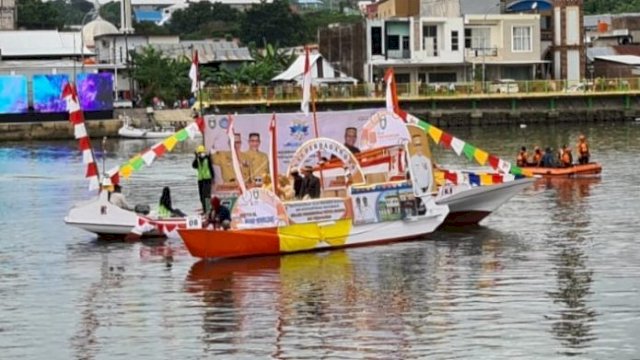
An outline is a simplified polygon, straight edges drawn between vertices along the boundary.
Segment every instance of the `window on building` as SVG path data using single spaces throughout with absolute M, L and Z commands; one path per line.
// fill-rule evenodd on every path
M 381 27 L 373 27 L 371 28 L 372 50 L 372 55 L 381 55 L 383 54 L 382 49 L 382 31 Z
M 470 28 L 468 28 L 464 30 L 465 36 L 465 49 L 471 49 L 472 47 L 472 32 Z
M 402 50 L 405 51 L 409 51 L 409 48 L 410 40 L 409 36 L 403 36 L 402 39 Z
M 438 36 L 437 25 L 423 25 L 423 47 L 426 51 L 428 56 L 438 56 Z
M 451 50 L 454 51 L 458 51 L 459 49 L 459 32 L 457 31 L 452 31 L 451 34 Z
M 532 52 L 532 36 L 531 38 L 532 31 L 531 27 L 518 26 L 514 26 L 512 30 L 512 52 Z
M 399 35 L 388 35 L 387 38 L 387 50 L 400 50 L 400 39 Z

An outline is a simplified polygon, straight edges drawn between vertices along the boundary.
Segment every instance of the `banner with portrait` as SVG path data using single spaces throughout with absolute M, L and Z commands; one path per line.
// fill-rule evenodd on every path
M 232 115 L 234 119 L 234 132 L 240 136 L 236 138 L 240 152 L 239 159 L 244 176 L 252 176 L 261 175 L 264 169 L 263 160 L 256 161 L 255 159 L 264 159 L 268 155 L 270 138 L 269 127 L 273 114 L 264 113 L 262 114 L 246 114 Z M 313 115 L 305 116 L 301 113 L 277 113 L 276 117 L 278 169 L 282 171 L 288 168 L 292 157 L 298 148 L 305 142 L 315 137 Z M 371 118 L 381 112 L 387 112 L 383 109 L 366 109 L 362 110 L 353 110 L 322 112 L 316 113 L 319 136 L 333 139 L 341 143 L 345 142 L 345 129 L 354 127 L 357 131 L 358 137 L 354 145 L 357 147 L 361 146 L 361 134 L 366 123 L 371 123 Z M 209 149 L 220 153 L 219 161 L 214 161 L 214 168 L 217 184 L 223 178 L 221 173 L 229 172 L 225 167 L 231 165 L 226 160 L 224 154 L 230 150 L 230 143 L 227 133 L 229 122 L 229 115 L 206 115 L 205 120 L 205 146 Z M 385 139 L 385 137 L 378 136 L 367 139 L 367 146 L 373 146 L 372 140 Z M 394 123 L 383 120 L 382 124 Z

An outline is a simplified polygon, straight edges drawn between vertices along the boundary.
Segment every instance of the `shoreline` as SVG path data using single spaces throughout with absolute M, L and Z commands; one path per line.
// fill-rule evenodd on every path
M 401 108 L 440 127 L 458 127 L 558 123 L 632 121 L 640 117 L 640 92 L 636 91 L 610 93 L 564 93 L 544 94 L 495 95 L 460 97 L 456 96 L 414 97 L 401 99 Z M 73 128 L 66 119 L 22 122 L 17 121 L 5 122 L 0 121 L 0 141 L 17 141 L 73 139 Z M 251 113 L 298 112 L 300 104 L 298 100 L 283 100 L 267 102 L 263 100 L 220 101 L 216 103 L 216 114 Z M 87 119 L 85 123 L 92 137 L 114 137 L 121 126 L 120 115 L 129 115 L 134 126 L 147 121 L 146 108 L 133 109 L 114 109 L 113 118 L 101 119 Z M 377 98 L 326 99 L 317 102 L 317 111 L 325 111 L 378 107 L 385 107 L 384 99 Z M 190 109 L 154 110 L 155 121 L 163 125 L 187 124 L 192 120 Z

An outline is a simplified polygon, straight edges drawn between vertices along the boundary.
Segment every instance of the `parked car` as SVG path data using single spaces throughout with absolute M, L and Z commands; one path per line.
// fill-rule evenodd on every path
M 518 84 L 515 80 L 511 79 L 502 79 L 493 81 L 490 85 L 489 91 L 493 93 L 519 93 L 519 88 Z

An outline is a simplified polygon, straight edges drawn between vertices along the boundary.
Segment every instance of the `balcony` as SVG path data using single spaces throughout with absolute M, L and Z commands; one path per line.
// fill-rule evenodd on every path
M 411 58 L 411 54 L 410 50 L 387 50 L 387 59 L 409 59 Z
M 465 49 L 465 58 L 469 59 L 473 58 L 490 57 L 496 57 L 498 54 L 498 49 L 497 47 L 493 47 L 491 48 L 469 48 Z

